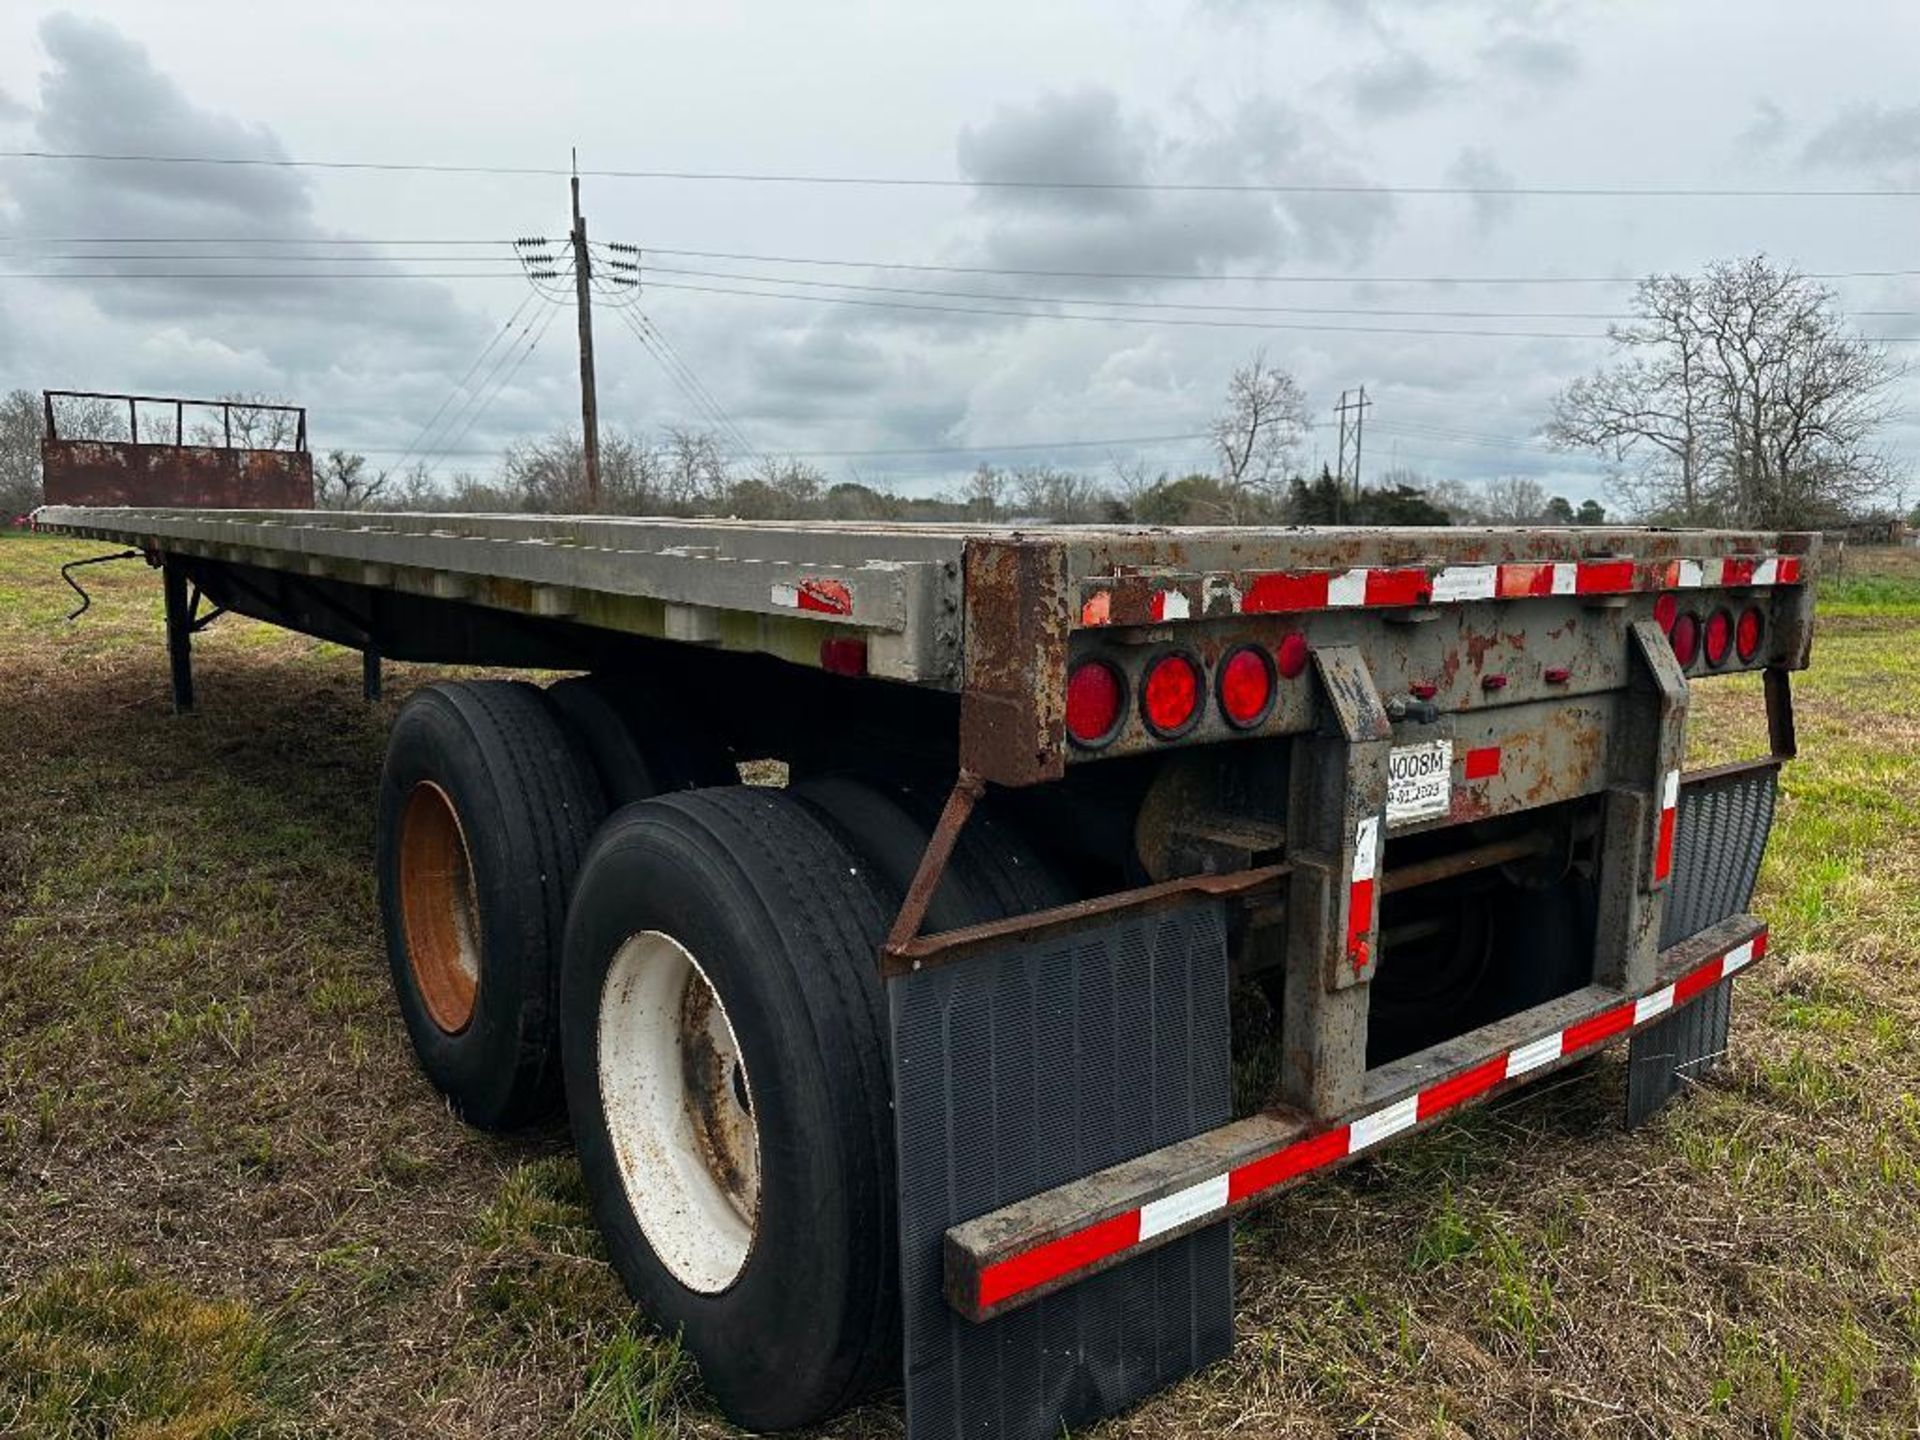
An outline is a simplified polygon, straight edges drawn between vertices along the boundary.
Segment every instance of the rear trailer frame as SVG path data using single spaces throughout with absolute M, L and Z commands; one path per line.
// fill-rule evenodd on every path
M 739 747 L 806 726 L 808 759 L 860 770 L 878 739 L 907 738 L 953 782 L 878 955 L 891 1024 L 908 1435 L 1028 1440 L 1114 1412 L 1222 1353 L 1232 1340 L 1226 1221 L 1301 1180 L 1618 1040 L 1630 1038 L 1629 1117 L 1639 1122 L 1725 1048 L 1730 980 L 1766 953 L 1765 923 L 1747 913 L 1781 766 L 1795 751 L 1789 674 L 1810 656 L 1817 536 L 1662 530 L 1219 530 L 797 525 L 609 518 L 47 509 L 40 527 L 136 547 L 166 571 L 178 700 L 200 600 L 355 645 L 377 655 L 692 676 Z M 1578 978 L 1382 1060 L 1368 1056 L 1390 900 L 1484 876 L 1517 886 L 1570 885 L 1576 873 L 1593 903 L 1571 957 L 1561 936 L 1515 964 Z M 925 933 L 970 829 L 1007 817 L 1123 863 L 1132 880 L 1053 908 Z M 1740 671 L 1764 675 L 1769 755 L 1683 776 L 1690 682 Z M 1233 976 L 1266 977 L 1279 1014 L 1280 1072 L 1270 1108 L 1238 1121 L 1227 1114 L 1225 994 Z M 1097 666 L 1111 722 L 1091 736 L 1069 727 L 1070 681 Z M 1193 713 L 1173 724 L 1146 701 L 1156 666 L 1181 665 Z M 1225 702 L 1226 664 L 1249 650 L 1253 701 Z

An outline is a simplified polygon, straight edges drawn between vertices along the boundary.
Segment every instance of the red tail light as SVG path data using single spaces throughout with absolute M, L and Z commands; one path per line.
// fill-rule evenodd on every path
M 1284 636 L 1277 649 L 1277 661 L 1279 673 L 1283 678 L 1290 680 L 1297 679 L 1306 670 L 1310 657 L 1310 647 L 1303 634 L 1296 632 Z
M 1709 665 L 1717 668 L 1727 661 L 1732 648 L 1734 627 L 1732 616 L 1725 608 L 1714 611 L 1706 623 L 1704 637 L 1704 654 Z
M 1690 666 L 1698 655 L 1700 639 L 1700 623 L 1697 617 L 1690 612 L 1677 616 L 1669 633 L 1669 637 L 1675 657 L 1682 667 Z
M 1125 684 L 1118 671 L 1104 661 L 1091 660 L 1080 663 L 1070 674 L 1067 685 L 1065 717 L 1069 737 L 1076 744 L 1090 748 L 1101 746 L 1111 741 L 1120 728 L 1125 706 Z
M 1674 594 L 1668 592 L 1662 594 L 1656 599 L 1653 610 L 1653 617 L 1663 630 L 1670 634 L 1678 614 L 1678 600 Z
M 1172 652 L 1155 659 L 1147 670 L 1142 691 L 1142 711 L 1149 729 L 1161 739 L 1174 738 L 1191 728 L 1198 718 L 1202 691 L 1202 680 L 1197 663 L 1183 653 Z
M 1229 724 L 1240 729 L 1252 728 L 1265 719 L 1271 708 L 1275 692 L 1273 666 L 1262 650 L 1248 645 L 1233 652 L 1219 669 L 1218 697 L 1221 710 Z
M 1742 663 L 1751 663 L 1759 653 L 1764 631 L 1763 617 L 1757 608 L 1747 608 L 1740 616 L 1737 624 L 1735 641 L 1737 653 Z

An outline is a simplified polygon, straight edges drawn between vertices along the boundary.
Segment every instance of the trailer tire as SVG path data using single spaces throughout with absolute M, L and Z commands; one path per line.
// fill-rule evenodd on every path
M 720 1406 L 734 1422 L 756 1429 L 794 1428 L 833 1414 L 894 1374 L 899 1346 L 892 1119 L 885 1002 L 875 958 L 889 915 L 884 888 L 820 818 L 788 793 L 759 786 L 672 794 L 618 811 L 601 830 L 583 867 L 568 919 L 560 1004 L 569 1111 L 582 1167 L 613 1264 L 636 1301 L 662 1328 L 679 1334 Z
M 738 783 L 737 773 L 720 746 L 700 743 L 678 727 L 650 722 L 643 692 L 597 675 L 565 678 L 548 686 L 546 693 L 592 764 L 611 810 L 672 791 Z
M 552 1114 L 560 1100 L 560 1068 L 554 1006 L 566 909 L 575 873 L 605 808 L 599 785 L 539 689 L 516 681 L 440 683 L 416 692 L 402 707 L 392 729 L 378 797 L 377 860 L 386 943 L 398 1002 L 421 1067 L 467 1122 L 485 1130 L 505 1130 Z
M 996 814 L 989 800 L 977 804 L 960 834 L 948 867 L 927 908 L 921 933 L 931 933 L 1039 911 L 1070 902 L 1077 897 L 1054 868 L 1041 859 L 1019 830 Z M 842 832 L 850 847 L 874 868 L 896 906 L 912 880 L 943 803 L 937 791 L 849 775 L 811 778 L 790 789 Z

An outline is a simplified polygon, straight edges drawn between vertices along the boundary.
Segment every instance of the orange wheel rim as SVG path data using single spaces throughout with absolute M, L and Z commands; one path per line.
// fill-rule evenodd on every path
M 445 790 L 430 781 L 417 782 L 407 799 L 400 826 L 400 899 L 409 963 L 418 990 L 434 1024 L 448 1034 L 460 1033 L 472 1021 L 480 975 L 480 917 L 471 859 L 456 810 Z

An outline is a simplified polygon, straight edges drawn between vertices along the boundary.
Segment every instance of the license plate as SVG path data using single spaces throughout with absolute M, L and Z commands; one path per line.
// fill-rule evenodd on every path
M 1443 739 L 1395 748 L 1390 751 L 1388 798 L 1386 819 L 1389 826 L 1446 815 L 1450 807 L 1452 760 L 1452 741 Z

